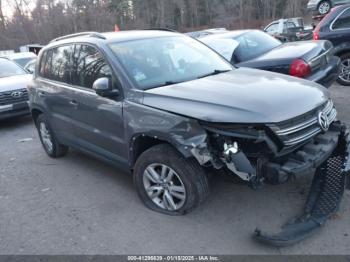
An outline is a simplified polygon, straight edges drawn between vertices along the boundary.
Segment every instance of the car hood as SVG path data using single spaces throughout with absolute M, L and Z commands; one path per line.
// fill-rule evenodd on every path
M 168 86 L 151 89 L 144 92 L 143 104 L 155 108 L 204 121 L 220 123 L 275 123 L 287 120 L 301 115 L 314 109 L 324 103 L 329 99 L 328 91 L 320 85 L 304 80 L 283 75 L 253 69 L 241 68 L 227 73 L 196 80 Z
M 5 92 L 10 91 L 27 88 L 28 83 L 32 80 L 32 75 L 28 74 L 24 74 L 26 75 L 19 75 L 8 77 L 0 78 L 0 92 Z
M 271 60 L 292 60 L 297 58 L 301 58 L 308 62 L 309 61 L 325 52 L 325 51 L 330 49 L 333 45 L 328 41 L 302 41 L 300 42 L 295 42 L 287 43 L 283 44 L 260 56 L 249 61 L 250 62 L 255 62 Z

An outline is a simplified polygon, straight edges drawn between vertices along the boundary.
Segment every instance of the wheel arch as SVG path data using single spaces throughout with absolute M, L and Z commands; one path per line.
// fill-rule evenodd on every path
M 157 145 L 162 144 L 167 144 L 176 150 L 182 155 L 187 158 L 192 157 L 192 155 L 187 146 L 182 145 L 170 138 L 160 134 L 154 134 L 149 133 L 145 134 L 139 134 L 135 135 L 131 138 L 129 150 L 129 157 L 130 167 L 132 170 L 139 156 L 147 150 Z
M 349 43 L 345 43 L 339 46 L 335 47 L 335 50 L 334 55 L 340 57 L 346 54 L 350 54 L 350 43 L 348 44 Z
M 37 118 L 38 120 L 39 115 L 43 114 L 43 111 L 41 109 L 37 108 L 32 108 L 31 110 L 31 114 L 34 121 L 36 124 Z

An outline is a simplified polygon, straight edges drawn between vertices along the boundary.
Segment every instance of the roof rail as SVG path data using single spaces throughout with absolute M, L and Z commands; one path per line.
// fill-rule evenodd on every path
M 102 39 L 106 39 L 107 38 L 100 33 L 96 32 L 80 32 L 82 33 L 77 33 L 64 36 L 53 39 L 50 43 L 71 38 L 83 36 L 93 37 Z
M 150 28 L 148 29 L 142 29 L 145 30 L 155 30 L 162 31 L 175 32 L 179 32 L 173 29 L 165 28 Z

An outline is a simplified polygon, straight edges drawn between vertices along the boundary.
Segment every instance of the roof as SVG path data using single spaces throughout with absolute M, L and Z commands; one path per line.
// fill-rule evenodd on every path
M 102 42 L 110 43 L 127 41 L 143 39 L 163 37 L 167 37 L 179 35 L 183 35 L 181 33 L 159 30 L 131 30 L 127 31 L 113 32 L 103 33 L 99 34 L 99 33 L 94 34 L 94 33 L 84 35 L 76 36 L 72 35 L 72 37 L 66 36 L 68 37 L 61 40 L 54 41 L 49 44 L 48 47 L 55 46 L 58 44 L 66 43 L 83 42 L 93 43 Z
M 257 30 L 236 30 L 232 31 L 228 31 L 227 33 L 217 34 L 209 35 L 201 38 L 201 40 L 204 39 L 214 39 L 231 38 L 235 38 L 249 32 L 255 31 Z

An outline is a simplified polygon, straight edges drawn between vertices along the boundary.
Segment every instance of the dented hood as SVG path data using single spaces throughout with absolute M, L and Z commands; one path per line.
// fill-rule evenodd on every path
M 323 87 L 312 82 L 284 75 L 252 69 L 242 68 L 230 72 L 178 84 L 156 88 L 145 91 L 143 103 L 148 106 L 164 110 L 170 112 L 204 121 L 222 123 L 275 123 L 287 120 L 301 115 L 323 104 L 329 97 L 329 92 Z

